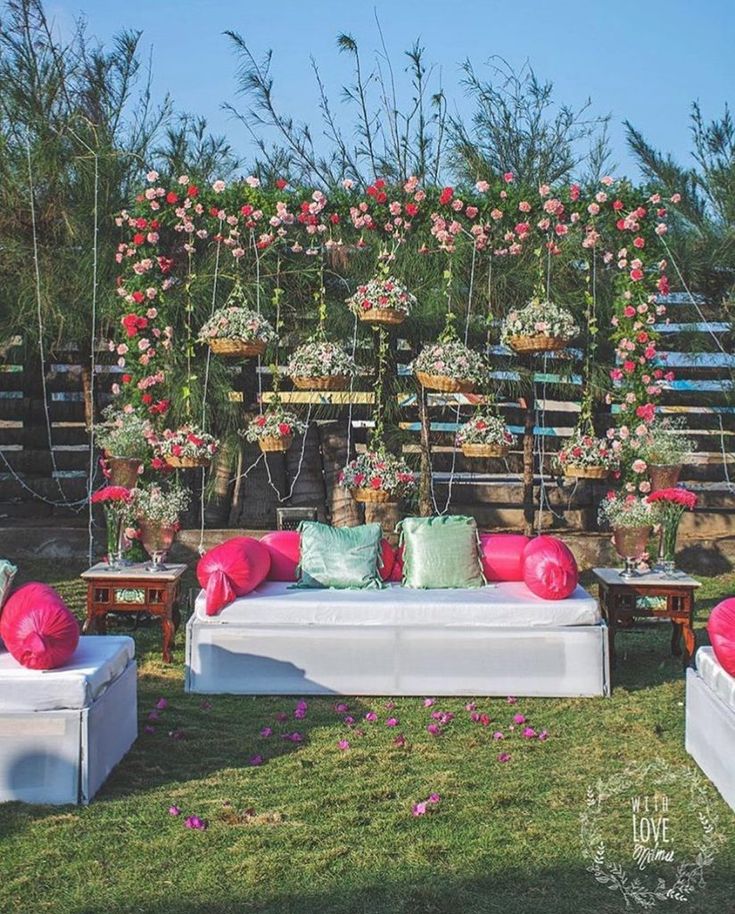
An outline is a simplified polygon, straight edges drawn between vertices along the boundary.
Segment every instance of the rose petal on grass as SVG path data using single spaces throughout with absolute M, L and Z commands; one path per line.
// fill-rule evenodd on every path
M 364 716 L 365 721 L 373 722 L 377 721 L 378 717 L 377 713 L 372 711 L 368 711 Z
M 208 711 L 212 709 L 214 707 L 213 706 L 211 702 L 207 700 L 203 700 L 200 705 L 200 709 L 204 711 Z
M 343 714 L 349 711 L 349 706 L 344 703 L 338 703 L 334 705 L 334 710 L 339 714 Z
M 393 741 L 393 745 L 397 747 L 403 747 L 406 745 L 407 741 L 403 734 L 399 734 Z
M 495 731 L 493 734 L 493 739 L 496 740 L 503 740 L 504 738 L 504 734 L 500 731 Z
M 426 802 L 418 802 L 413 804 L 412 809 L 412 814 L 416 817 L 425 815 L 427 810 Z
M 262 756 L 258 754 L 253 756 L 249 760 L 249 765 L 256 767 L 262 765 L 264 760 Z
M 437 736 L 441 734 L 442 730 L 439 724 L 433 723 L 427 725 L 426 730 L 430 735 Z
M 517 698 L 510 696 L 508 696 L 506 700 L 509 705 L 513 705 L 517 703 Z
M 437 804 L 441 802 L 441 796 L 437 793 L 433 793 L 428 797 L 427 802 L 433 804 Z
M 538 736 L 537 732 L 531 727 L 526 727 L 522 732 L 523 738 L 528 739 L 532 739 Z
M 156 728 L 150 725 L 146 725 L 144 728 L 144 732 L 147 734 L 153 734 L 156 732 Z
M 350 748 L 350 744 L 348 740 L 343 739 L 338 741 L 338 748 L 343 751 L 349 750 Z
M 513 718 L 513 722 L 516 724 L 522 724 L 526 723 L 526 717 L 522 714 L 516 714 Z
M 272 728 L 268 726 L 264 726 L 260 731 L 260 737 L 267 738 L 271 736 L 273 732 Z
M 545 741 L 549 738 L 549 734 L 546 730 L 542 730 L 538 735 L 538 739 L 541 741 Z
M 400 721 L 396 718 L 393 717 L 389 718 L 385 721 L 385 725 L 388 727 L 394 727 L 398 726 L 399 722 Z
M 206 830 L 208 826 L 208 822 L 195 815 L 193 815 L 186 818 L 185 823 L 185 828 L 196 830 Z
M 175 805 L 171 805 L 168 809 L 169 815 L 176 817 L 181 814 L 181 809 Z
M 426 707 L 430 707 L 434 705 L 435 703 L 435 699 L 433 698 L 425 698 L 423 702 L 425 708 Z
M 476 703 L 474 702 L 470 702 L 465 705 L 465 710 L 469 712 L 475 711 L 476 709 Z
M 502 752 L 504 753 L 500 753 L 497 757 L 497 760 L 502 763 L 504 763 L 510 761 L 511 757 L 512 756 L 508 753 Z
M 348 726 L 352 726 L 355 722 L 353 717 L 348 715 L 343 718 L 343 723 Z
M 168 706 L 168 700 L 162 697 L 156 701 L 155 708 L 158 710 L 165 710 Z

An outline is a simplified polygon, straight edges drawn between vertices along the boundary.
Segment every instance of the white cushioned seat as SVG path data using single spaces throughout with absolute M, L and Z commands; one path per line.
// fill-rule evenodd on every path
M 579 586 L 566 600 L 550 601 L 536 597 L 523 582 L 507 582 L 468 589 L 412 589 L 393 584 L 381 590 L 341 590 L 296 588 L 285 582 L 265 582 L 253 592 L 234 601 L 217 615 L 208 617 L 205 608 L 205 595 L 201 591 L 196 602 L 196 617 L 201 622 L 224 625 L 269 626 L 285 625 L 376 626 L 433 626 L 444 628 L 467 626 L 486 628 L 520 627 L 536 629 L 596 625 L 602 620 L 596 600 Z
M 69 664 L 54 670 L 38 671 L 24 668 L 6 652 L 0 652 L 0 802 L 13 801 L 48 804 L 88 803 L 132 745 L 137 735 L 137 686 L 133 639 L 125 636 L 82 636 Z
M 81 637 L 77 650 L 67 665 L 51 670 L 32 670 L 24 667 L 14 659 L 8 651 L 0 652 L 0 710 L 26 711 L 46 711 L 62 709 L 80 709 L 86 707 L 103 694 L 110 683 L 117 679 L 134 657 L 134 643 L 130 637 Z
M 735 677 L 731 676 L 720 664 L 715 655 L 712 647 L 704 646 L 698 649 L 696 656 L 696 668 L 702 679 L 712 690 L 731 710 L 735 713 Z

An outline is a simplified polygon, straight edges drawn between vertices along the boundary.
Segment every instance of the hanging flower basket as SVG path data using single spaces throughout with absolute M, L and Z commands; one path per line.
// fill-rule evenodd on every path
M 509 452 L 509 448 L 507 445 L 474 443 L 476 444 L 467 443 L 461 445 L 461 449 L 463 456 L 470 458 L 503 458 L 507 456 Z
M 323 340 L 316 340 L 298 347 L 291 356 L 286 370 L 296 388 L 303 390 L 339 391 L 347 389 L 351 378 L 356 374 L 357 368 L 353 359 L 340 345 Z
M 470 349 L 458 340 L 451 339 L 425 346 L 412 364 L 412 370 L 420 384 L 426 389 L 449 393 L 470 393 L 481 382 L 487 371 L 484 359 L 480 354 Z
M 566 478 L 574 479 L 605 480 L 613 470 L 617 469 L 619 460 L 610 438 L 597 438 L 590 425 L 585 424 L 577 427 L 569 439 L 555 457 L 557 467 Z
M 155 447 L 158 456 L 162 458 L 169 466 L 179 469 L 205 467 L 209 466 L 219 447 L 219 442 L 215 438 L 194 425 L 185 425 L 176 430 L 165 429 L 161 438 L 156 440 Z
M 251 420 L 242 436 L 250 442 L 258 444 L 263 453 L 282 453 L 288 450 L 296 433 L 304 433 L 307 425 L 293 413 L 285 411 L 279 401 L 264 413 Z
M 599 466 L 589 465 L 591 466 L 568 466 L 564 467 L 563 472 L 564 476 L 568 478 L 578 479 L 599 480 L 603 480 L 607 478 L 611 471 L 609 467 L 597 465 Z
M 456 445 L 460 447 L 464 456 L 470 458 L 504 458 L 509 452 L 510 446 L 514 444 L 516 440 L 500 417 L 486 409 L 479 411 L 467 422 L 458 429 L 455 441 Z
M 392 496 L 389 492 L 383 489 L 376 489 L 364 487 L 360 487 L 352 490 L 353 499 L 358 502 L 368 504 L 383 504 L 397 501 L 397 496 Z
M 164 457 L 165 462 L 171 467 L 179 469 L 185 469 L 207 467 L 211 465 L 211 459 L 204 457 L 181 457 L 170 455 Z
M 276 334 L 270 323 L 258 312 L 237 304 L 229 304 L 217 310 L 202 327 L 198 336 L 198 341 L 207 344 L 215 354 L 228 357 L 253 358 L 263 355 L 268 344 L 276 339 Z M 231 296 L 229 301 L 242 300 Z
M 580 331 L 571 312 L 549 301 L 543 301 L 536 296 L 521 310 L 511 310 L 503 322 L 500 341 L 518 353 L 530 354 L 562 350 Z
M 208 341 L 208 345 L 214 354 L 227 357 L 255 358 L 264 354 L 267 347 L 267 343 L 263 341 L 248 341 L 239 339 L 213 338 Z
M 293 442 L 293 436 L 289 435 L 280 436 L 275 435 L 271 436 L 265 436 L 258 439 L 259 446 L 262 452 L 267 453 L 283 453 L 287 451 Z
M 330 376 L 315 377 L 295 376 L 291 376 L 292 383 L 297 389 L 304 390 L 341 391 L 348 389 L 350 379 L 348 375 L 332 375 Z
M 507 341 L 510 346 L 516 353 L 529 354 L 563 350 L 568 344 L 568 338 L 554 337 L 539 334 L 531 336 L 517 336 L 509 337 Z
M 346 302 L 351 310 L 362 321 L 373 324 L 397 325 L 402 323 L 417 303 L 415 297 L 394 277 L 375 277 L 365 284 L 358 286 L 356 291 Z
M 447 375 L 433 374 L 415 369 L 415 375 L 421 386 L 426 389 L 440 392 L 453 393 L 471 393 L 475 388 L 475 382 L 470 380 L 454 378 Z
M 390 309 L 374 307 L 369 309 L 358 312 L 358 316 L 361 321 L 372 324 L 393 325 L 398 325 L 404 322 L 407 315 L 405 313 Z
M 415 485 L 414 475 L 404 460 L 386 451 L 381 446 L 373 450 L 366 451 L 350 462 L 340 472 L 339 483 L 342 487 L 350 491 L 356 501 L 369 504 L 395 503 L 403 495 L 411 490 Z

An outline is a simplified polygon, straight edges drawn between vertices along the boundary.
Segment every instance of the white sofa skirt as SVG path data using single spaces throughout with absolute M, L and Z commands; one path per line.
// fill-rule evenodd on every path
M 533 596 L 523 584 L 510 583 L 469 590 L 409 590 L 396 585 L 382 590 L 358 591 L 303 590 L 270 581 L 251 594 L 232 603 L 217 616 L 207 617 L 201 593 L 186 631 L 186 688 L 189 692 L 244 694 L 444 695 L 593 696 L 609 694 L 607 630 L 595 600 L 580 587 L 564 601 L 545 601 Z
M 686 748 L 732 809 L 735 810 L 735 680 L 718 664 L 711 647 L 701 647 L 696 654 L 697 669 L 688 668 L 686 684 Z
M 36 671 L 24 669 L 6 652 L 0 655 L 0 802 L 15 801 L 42 804 L 86 804 L 92 799 L 112 770 L 125 755 L 137 737 L 137 687 L 133 640 L 128 637 L 102 636 L 83 636 L 70 663 L 56 670 Z

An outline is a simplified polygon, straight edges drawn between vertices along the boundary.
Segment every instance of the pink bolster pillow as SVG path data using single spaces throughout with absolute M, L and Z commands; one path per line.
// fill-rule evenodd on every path
M 77 647 L 80 634 L 78 622 L 58 593 L 46 584 L 33 582 L 22 586 L 11 595 L 4 605 L 0 619 L 0 635 L 7 649 L 20 664 L 30 669 L 49 670 L 65 665 L 72 657 Z
M 403 546 L 397 546 L 394 551 L 394 561 L 391 573 L 388 579 L 389 581 L 397 583 L 402 583 L 403 569 Z
M 291 582 L 297 582 L 297 568 L 300 558 L 300 532 L 293 530 L 282 530 L 268 533 L 260 539 L 260 543 L 266 547 L 270 555 L 271 562 L 268 576 L 268 580 Z
M 526 546 L 530 541 L 528 537 L 520 534 L 490 533 L 480 534 L 481 555 L 484 575 L 487 582 L 510 582 L 523 580 L 523 553 Z
M 735 677 L 735 596 L 721 602 L 712 610 L 707 625 L 707 630 L 716 658 L 725 671 Z
M 578 569 L 576 561 L 570 549 L 554 536 L 538 536 L 527 544 L 523 552 L 523 579 L 530 590 L 536 595 L 547 600 L 559 600 L 567 598 L 576 588 L 578 581 Z
M 380 577 L 384 581 L 392 581 L 392 575 L 395 563 L 395 554 L 393 548 L 384 537 L 381 541 L 381 547 L 382 565 L 378 569 Z
M 236 537 L 225 542 L 208 551 L 200 560 L 197 566 L 197 577 L 200 585 L 206 592 L 206 615 L 215 615 L 237 597 L 246 595 L 260 585 L 267 577 L 270 567 L 271 558 L 268 548 L 252 537 Z

